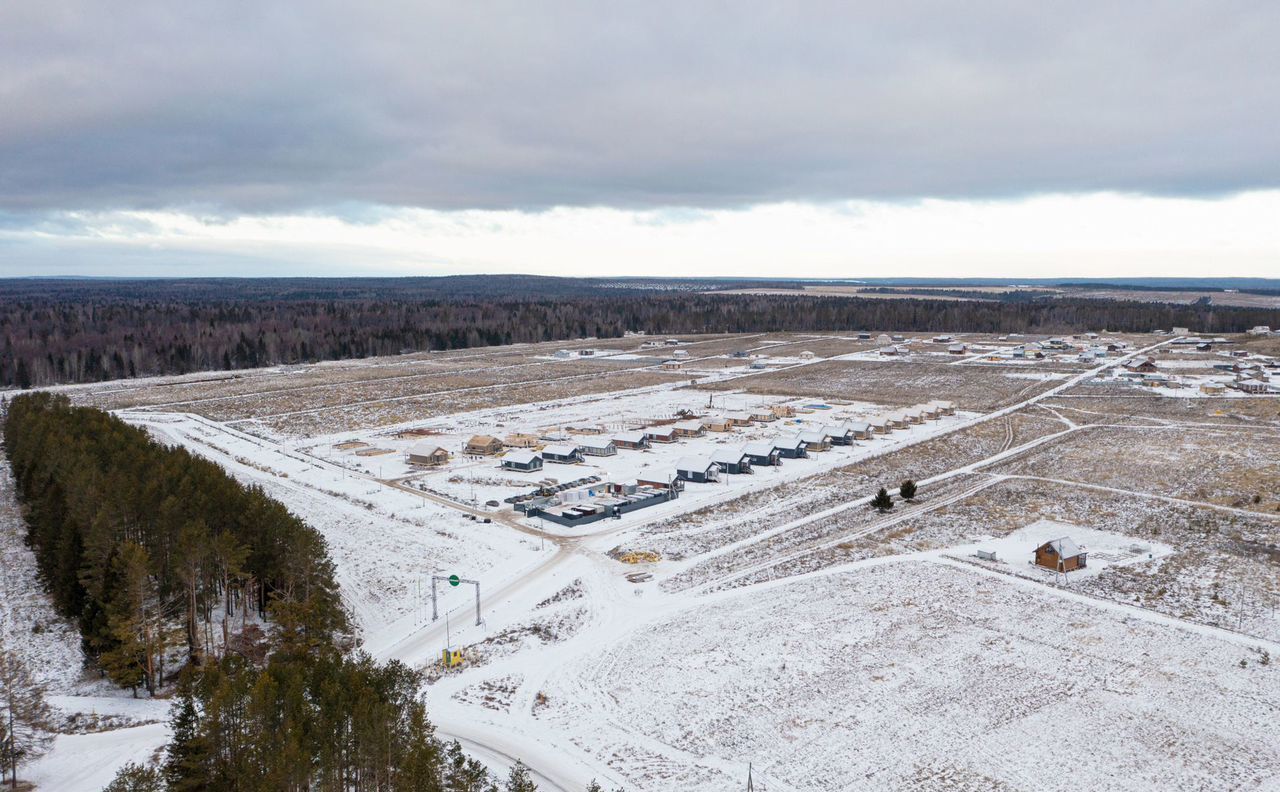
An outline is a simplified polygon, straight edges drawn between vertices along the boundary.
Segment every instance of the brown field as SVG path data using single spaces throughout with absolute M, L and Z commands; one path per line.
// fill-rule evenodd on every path
M 1058 381 L 1043 381 L 1002 376 L 1005 372 L 994 372 L 988 367 L 953 366 L 945 363 L 905 361 L 824 361 L 816 364 L 764 374 L 740 381 L 709 384 L 701 387 L 718 390 L 745 388 L 749 393 L 829 398 L 871 402 L 893 406 L 906 406 L 937 398 L 944 398 L 955 402 L 960 409 L 987 411 L 1016 402 L 1053 387 Z

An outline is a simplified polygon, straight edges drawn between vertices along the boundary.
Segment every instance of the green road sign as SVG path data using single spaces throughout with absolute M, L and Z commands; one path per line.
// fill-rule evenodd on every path
M 456 587 L 460 585 L 460 579 L 457 574 L 449 575 L 448 581 L 450 585 Z

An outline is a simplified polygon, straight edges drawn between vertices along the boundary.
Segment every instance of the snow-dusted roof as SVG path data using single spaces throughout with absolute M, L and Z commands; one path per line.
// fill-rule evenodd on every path
M 602 449 L 613 445 L 613 441 L 608 439 L 588 439 L 584 440 L 580 443 L 579 448 Z
M 727 417 L 736 421 L 752 421 L 752 414 L 746 411 L 730 412 Z
M 647 427 L 644 429 L 644 433 L 652 435 L 657 435 L 664 436 L 673 434 L 675 430 L 672 426 L 662 426 L 658 427 Z
M 856 422 L 846 425 L 856 433 L 864 433 L 870 431 L 871 427 L 871 424 L 866 422 Z
M 743 453 L 758 456 L 770 456 L 776 449 L 775 444 L 767 441 L 758 441 L 745 444 L 742 449 Z
M 617 441 L 633 443 L 638 443 L 644 440 L 644 433 L 639 431 L 630 431 L 616 434 L 613 439 Z
M 528 464 L 534 460 L 539 458 L 538 454 L 534 452 L 522 450 L 507 452 L 500 458 L 504 462 L 511 462 L 517 464 Z
M 796 448 L 804 444 L 803 439 L 797 434 L 792 436 L 780 436 L 774 439 L 773 444 L 773 448 Z
M 673 425 L 676 429 L 687 431 L 701 431 L 704 427 L 702 422 L 698 420 L 685 420 L 677 422 Z
M 1062 537 L 1062 538 L 1048 542 L 1060 556 L 1062 558 L 1070 558 L 1081 554 L 1083 550 L 1069 537 Z
M 683 457 L 677 461 L 676 466 L 678 472 L 703 472 L 716 465 L 711 459 L 704 457 Z
M 827 433 L 819 431 L 806 431 L 800 433 L 798 437 L 805 443 L 820 443 L 829 441 L 830 437 Z
M 580 451 L 580 446 L 562 444 L 544 446 L 543 453 L 557 456 L 571 456 Z
M 724 448 L 713 451 L 710 461 L 721 464 L 737 464 L 741 462 L 746 455 L 745 449 L 737 449 Z
M 420 441 L 408 449 L 408 454 L 415 456 L 430 456 L 436 452 L 446 450 L 437 444 L 425 441 Z
M 847 424 L 832 424 L 823 426 L 821 430 L 824 433 L 833 437 L 843 436 L 849 433 L 851 429 Z

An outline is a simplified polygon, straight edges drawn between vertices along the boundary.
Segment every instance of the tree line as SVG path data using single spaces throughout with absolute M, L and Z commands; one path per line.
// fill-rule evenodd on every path
M 10 401 L 3 440 L 27 523 L 27 537 L 56 610 L 79 625 L 85 651 L 116 684 L 155 693 L 172 667 L 171 648 L 180 646 L 193 664 L 232 653 L 263 655 L 266 623 L 273 620 L 280 631 L 299 634 L 314 644 L 325 644 L 348 629 L 323 537 L 258 488 L 240 485 L 219 466 L 179 448 L 159 445 L 143 430 L 97 409 L 72 407 L 65 397 L 33 392 Z
M 614 338 L 631 329 L 660 334 L 747 332 L 889 330 L 931 332 L 1067 333 L 1088 330 L 1142 332 L 1184 326 L 1206 333 L 1240 332 L 1256 325 L 1280 325 L 1280 311 L 1270 309 L 1063 298 L 1051 300 L 937 300 L 807 296 L 796 294 L 721 294 L 693 282 L 661 290 L 644 281 L 621 286 L 604 282 L 496 276 L 463 280 L 446 288 L 407 282 L 249 280 L 183 281 L 6 282 L 24 287 L 0 290 L 0 387 L 26 387 L 214 370 L 231 370 L 283 364 L 585 337 Z

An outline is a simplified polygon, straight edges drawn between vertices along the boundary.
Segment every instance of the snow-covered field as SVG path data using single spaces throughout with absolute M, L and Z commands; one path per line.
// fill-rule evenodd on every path
M 404 373 L 395 402 L 366 405 L 376 418 L 351 429 L 366 404 L 329 424 L 327 408 L 307 413 L 307 437 L 256 423 L 188 414 L 157 383 L 144 405 L 117 414 L 263 488 L 324 534 L 365 647 L 380 659 L 398 658 L 427 670 L 426 696 L 436 729 L 500 771 L 518 757 L 532 765 L 543 791 L 580 792 L 591 778 L 629 790 L 739 790 L 751 764 L 757 790 L 1046 790 L 1280 789 L 1280 644 L 1272 599 L 1236 605 L 1233 569 L 1265 582 L 1280 562 L 1280 523 L 1275 514 L 1277 409 L 1255 399 L 1222 402 L 1121 397 L 1082 388 L 1121 356 L 1087 367 L 1059 361 L 993 364 L 981 360 L 1000 345 L 970 343 L 970 355 L 954 356 L 917 338 L 905 359 L 884 359 L 864 341 L 839 336 L 753 335 L 686 342 L 691 364 L 676 377 L 611 392 L 600 377 L 575 395 L 532 385 L 522 405 L 467 389 L 464 409 L 413 392 L 424 364 L 469 373 L 499 361 L 516 372 L 563 363 L 554 345 L 334 365 L 340 376 L 380 391 L 367 368 Z M 0 640 L 22 647 L 53 691 L 56 710 L 83 725 L 98 716 L 109 731 L 62 734 L 50 755 L 26 771 L 43 789 L 98 790 L 126 760 L 145 761 L 165 739 L 165 701 L 137 701 L 81 674 L 77 635 L 48 609 L 7 490 L 0 518 L 5 554 Z M 970 411 L 715 484 L 690 484 L 679 500 L 570 532 L 482 504 L 531 490 L 541 479 L 671 477 L 676 460 L 939 398 L 953 399 Z M 467 459 L 456 452 L 472 434 L 592 437 L 574 429 L 597 425 L 610 434 L 688 411 L 709 416 L 779 404 L 828 406 L 785 419 L 526 474 L 500 471 L 494 458 Z M 311 405 L 321 387 L 344 399 L 352 394 L 320 366 L 211 384 L 217 399 L 267 399 L 282 379 L 297 379 Z M 1089 552 L 1089 567 L 1066 584 L 1026 563 L 1036 544 L 1068 534 Z M 423 473 L 405 465 L 409 428 L 456 454 L 447 467 Z M 441 620 L 430 622 L 429 577 L 453 573 L 482 581 L 482 624 L 475 625 L 473 589 L 441 589 Z M 924 483 L 917 501 L 880 515 L 865 504 L 876 486 L 894 487 L 908 475 Z M 634 340 L 598 344 L 600 369 L 668 354 Z M 464 649 L 465 665 L 447 674 L 430 664 L 446 644 Z M 631 565 L 609 555 L 615 549 L 655 550 L 662 560 Z M 767 353 L 772 372 L 748 370 L 739 350 Z M 179 385 L 181 399 L 198 405 L 203 386 L 194 380 Z M 388 453 L 364 456 L 336 446 L 355 439 Z M 1166 339 L 1132 337 L 1134 351 Z M 997 552 L 996 563 L 974 559 L 977 549 Z
M 547 703 L 536 719 L 618 774 L 632 790 L 738 790 L 752 762 L 758 789 L 1021 789 L 1026 790 L 1243 789 L 1274 781 L 1280 773 L 1280 743 L 1274 739 L 1274 720 L 1280 708 L 1280 663 L 1263 664 L 1253 642 L 1140 617 L 1138 613 L 1067 598 L 1041 586 L 924 561 L 878 562 L 719 598 L 688 602 L 685 608 L 560 664 L 543 682 Z

